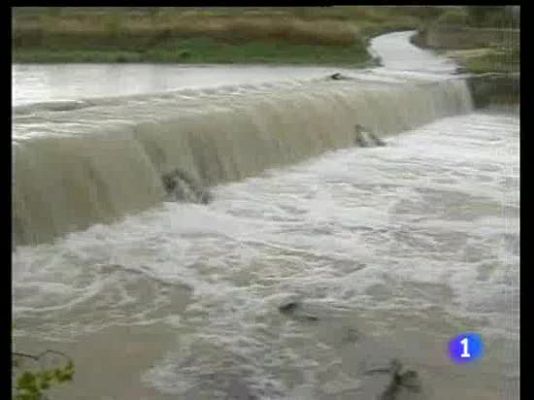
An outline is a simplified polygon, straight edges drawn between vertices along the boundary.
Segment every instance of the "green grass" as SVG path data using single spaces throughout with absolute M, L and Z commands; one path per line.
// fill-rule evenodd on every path
M 468 71 L 472 73 L 487 73 L 491 72 L 502 73 L 510 73 L 519 72 L 520 65 L 519 48 L 505 48 L 507 49 L 496 50 L 492 50 L 486 54 L 476 57 L 467 58 L 459 62 L 468 69 Z
M 272 42 L 250 41 L 243 43 L 231 43 L 218 41 L 208 37 L 195 37 L 170 41 L 155 47 L 136 50 L 122 50 L 118 48 L 80 50 L 73 48 L 31 48 L 15 49 L 13 56 L 14 62 L 25 63 L 31 62 L 54 63 L 70 62 L 74 60 L 78 62 L 150 62 L 173 63 L 278 63 L 283 62 L 293 64 L 338 64 L 356 66 L 364 66 L 372 63 L 364 46 L 360 43 L 355 43 L 350 46 L 317 46 L 302 44 L 292 44 Z
M 432 45 L 440 51 L 445 51 L 446 55 L 453 57 L 467 72 L 476 74 L 485 73 L 518 73 L 520 68 L 520 55 L 519 42 L 517 33 L 520 28 L 518 18 L 501 6 L 472 6 L 451 8 L 445 11 L 440 15 L 432 19 L 427 20 L 419 29 L 419 35 L 412 41 L 423 48 L 428 46 L 426 37 L 433 36 Z M 488 37 L 487 32 L 491 33 Z
M 373 60 L 366 48 L 369 38 L 378 34 L 401 29 L 415 29 L 428 12 L 424 7 L 381 7 L 352 6 L 348 7 L 226 8 L 95 8 L 15 8 L 13 15 L 13 61 L 19 63 L 117 62 L 208 63 L 257 63 L 350 65 L 355 67 L 373 65 Z
M 466 72 L 474 74 L 494 73 L 509 74 L 515 74 L 520 72 L 520 49 L 515 44 L 507 47 L 487 47 L 470 49 L 456 50 L 439 50 L 438 52 L 445 57 L 449 57 L 453 59 L 464 68 Z
M 450 24 L 459 26 L 481 24 L 500 24 L 504 22 L 502 8 L 443 8 L 424 6 L 337 6 L 333 7 L 257 7 L 167 8 L 149 7 L 109 8 L 65 7 L 61 8 L 41 7 L 15 8 L 13 14 L 13 61 L 17 63 L 123 62 L 180 63 L 255 63 L 337 65 L 360 67 L 373 65 L 374 61 L 366 48 L 371 37 L 392 31 L 422 28 L 430 29 L 441 24 Z M 493 49 L 487 54 L 475 56 L 458 55 L 459 62 L 470 72 L 506 72 L 519 70 L 519 53 L 518 49 Z

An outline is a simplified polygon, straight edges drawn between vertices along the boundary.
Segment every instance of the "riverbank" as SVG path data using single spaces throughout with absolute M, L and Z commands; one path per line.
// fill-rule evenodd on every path
M 313 8 L 216 8 L 204 9 L 182 8 L 105 8 L 38 8 L 16 9 L 13 15 L 13 62 L 20 63 L 132 62 L 175 63 L 241 63 L 344 65 L 355 67 L 365 67 L 378 64 L 366 49 L 371 37 L 392 31 L 415 29 L 436 10 L 426 10 L 422 7 L 335 7 Z
M 462 68 L 466 72 L 475 74 L 486 73 L 495 73 L 518 74 L 520 65 L 520 34 L 519 11 L 505 7 L 473 7 L 459 7 L 449 9 L 433 19 L 428 20 L 418 28 L 418 32 L 412 39 L 412 43 L 420 47 L 434 50 L 446 57 L 453 58 Z
M 287 64 L 346 65 L 354 67 L 368 67 L 376 65 L 376 61 L 369 57 L 364 47 L 358 44 L 343 47 L 279 44 L 256 41 L 239 44 L 228 44 L 223 46 L 215 39 L 204 37 L 179 39 L 168 48 L 162 46 L 146 50 L 96 49 L 63 49 L 53 50 L 32 48 L 16 50 L 14 54 L 13 61 L 17 63 L 167 63 L 193 64 L 215 64 L 219 63 L 230 64 Z
M 471 48 L 466 49 L 446 48 L 445 45 L 439 46 L 429 46 L 425 38 L 429 37 L 428 30 L 424 33 L 419 32 L 411 41 L 421 47 L 434 49 L 443 56 L 453 59 L 459 66 L 459 71 L 472 75 L 467 79 L 475 108 L 483 108 L 493 105 L 509 105 L 518 104 L 520 100 L 520 59 L 518 42 L 508 41 L 509 46 L 499 45 Z M 467 31 L 455 33 L 458 37 L 464 35 L 464 40 L 457 41 L 464 44 L 469 42 Z M 433 37 L 439 37 L 439 30 L 432 32 Z
M 510 74 L 519 73 L 520 62 L 519 34 L 516 30 L 494 29 L 490 37 L 480 40 L 480 35 L 488 34 L 488 30 L 467 29 L 460 27 L 445 29 L 437 27 L 428 27 L 419 30 L 411 42 L 420 47 L 434 50 L 441 55 L 454 59 L 462 68 L 466 72 L 477 74 L 486 73 L 505 73 Z M 473 41 L 473 37 L 478 39 Z
M 511 105 L 519 103 L 520 95 L 520 32 L 518 20 L 500 10 L 489 7 L 478 9 L 485 17 L 477 19 L 477 7 L 467 9 L 456 9 L 448 11 L 429 23 L 422 25 L 410 41 L 419 47 L 432 50 L 444 57 L 453 59 L 459 66 L 458 72 L 469 74 L 468 82 L 475 107 L 482 108 L 492 105 Z

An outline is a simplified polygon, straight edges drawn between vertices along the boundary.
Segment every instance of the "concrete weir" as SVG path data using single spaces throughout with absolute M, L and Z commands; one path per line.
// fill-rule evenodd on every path
M 191 177 L 199 188 L 252 176 L 270 167 L 290 164 L 329 150 L 354 146 L 354 126 L 360 124 L 370 130 L 377 138 L 410 129 L 443 117 L 468 112 L 471 108 L 471 100 L 467 84 L 462 80 L 442 80 L 393 83 L 354 80 L 342 81 L 322 80 L 298 81 L 292 85 L 246 86 L 238 91 L 214 90 L 207 94 L 176 91 L 171 93 L 92 100 L 90 106 L 74 108 L 25 107 L 22 113 L 14 111 L 14 175 L 13 198 L 14 237 L 17 244 L 32 244 L 48 241 L 67 232 L 84 229 L 93 224 L 110 222 L 120 217 L 152 207 L 165 199 L 167 191 L 162 177 L 177 170 Z

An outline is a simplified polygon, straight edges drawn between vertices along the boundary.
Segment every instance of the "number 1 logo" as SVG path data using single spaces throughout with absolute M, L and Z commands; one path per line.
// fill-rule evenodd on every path
M 466 337 L 460 341 L 463 347 L 463 351 L 460 356 L 462 358 L 470 358 L 471 356 L 468 351 L 468 337 Z
M 484 344 L 480 335 L 473 332 L 469 332 L 458 335 L 450 340 L 448 344 L 448 354 L 452 361 L 459 364 L 469 363 L 482 358 L 484 351 Z

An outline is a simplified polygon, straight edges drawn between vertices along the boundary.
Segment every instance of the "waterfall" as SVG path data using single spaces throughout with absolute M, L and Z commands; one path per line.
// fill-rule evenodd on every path
M 108 223 L 126 215 L 146 209 L 166 199 L 168 190 L 162 177 L 177 170 L 197 187 L 202 188 L 255 175 L 270 167 L 285 165 L 318 155 L 324 151 L 354 146 L 354 129 L 357 124 L 365 127 L 378 137 L 399 133 L 443 117 L 468 112 L 471 108 L 471 98 L 464 80 L 420 81 L 392 83 L 364 80 L 337 81 L 316 79 L 307 81 L 291 81 L 266 85 L 230 86 L 201 91 L 184 90 L 161 94 L 131 96 L 52 105 L 25 106 L 14 110 L 13 167 L 13 231 L 16 244 L 35 244 L 49 241 L 65 233 L 84 229 L 95 223 Z

